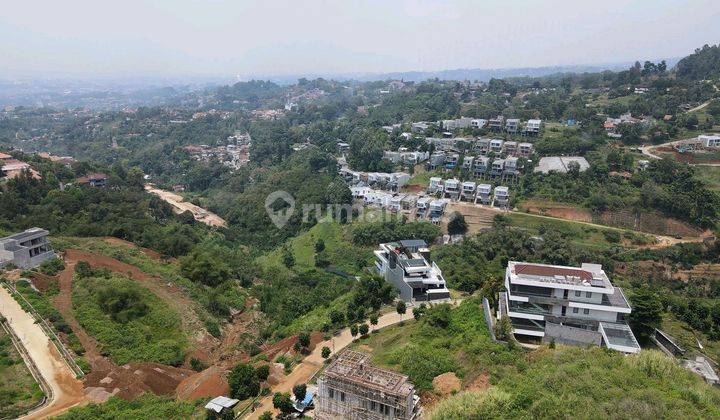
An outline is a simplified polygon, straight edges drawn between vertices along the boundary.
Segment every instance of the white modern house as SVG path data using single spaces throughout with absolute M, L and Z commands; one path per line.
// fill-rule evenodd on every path
M 476 189 L 475 204 L 479 202 L 482 204 L 490 204 L 492 201 L 491 192 L 492 194 L 492 189 L 491 185 L 487 184 L 479 184 Z
M 520 120 L 518 119 L 507 119 L 505 125 L 505 130 L 509 133 L 516 133 L 518 132 Z
M 461 169 L 465 171 L 470 171 L 472 168 L 474 157 L 472 156 L 464 156 L 463 159 L 462 166 L 461 164 Z
M 39 228 L 32 228 L 22 232 L 6 237 L 0 239 L 0 267 L 11 264 L 24 269 L 34 268 L 40 266 L 43 262 L 57 257 L 52 248 L 47 238 L 50 234 L 47 230 Z
M 486 174 L 488 170 L 489 158 L 485 156 L 479 156 L 474 159 L 473 166 L 473 170 L 475 177 L 480 177 Z
M 491 176 L 496 177 L 501 176 L 503 173 L 504 168 L 506 159 L 494 159 L 492 162 L 490 173 Z
M 481 129 L 485 127 L 487 123 L 488 122 L 484 119 L 473 119 L 471 122 L 471 127 L 477 129 Z
M 448 199 L 437 199 L 439 200 L 434 200 L 430 202 L 429 207 L 429 212 L 428 216 L 429 220 L 437 225 L 440 221 L 442 216 L 448 203 Z
M 447 299 L 451 296 L 441 271 L 435 263 L 429 261 L 431 255 L 424 240 L 400 240 L 402 241 L 380 244 L 379 249 L 374 251 L 376 268 L 379 274 L 398 289 L 400 298 L 407 302 L 417 301 L 421 302 Z
M 520 156 L 527 157 L 533 154 L 534 147 L 532 143 L 524 142 L 522 142 L 518 144 L 518 149 L 517 154 Z
M 462 183 L 461 188 L 461 198 L 462 198 L 468 201 L 472 201 L 474 199 L 476 187 L 476 183 L 473 181 L 466 181 Z
M 613 286 L 601 265 L 584 263 L 579 267 L 572 267 L 509 261 L 505 276 L 505 291 L 500 293 L 500 307 L 498 317 L 508 316 L 515 336 L 520 339 L 540 338 L 544 342 L 554 342 L 571 345 L 601 345 L 616 350 L 628 353 L 640 352 L 640 347 L 625 319 L 632 310 L 621 289 Z
M 504 186 L 496 186 L 494 190 L 494 194 L 493 205 L 497 207 L 507 207 L 509 203 L 509 191 L 508 187 Z
M 503 147 L 504 141 L 499 139 L 491 139 L 489 143 L 489 151 L 496 153 L 500 153 L 503 151 Z
M 699 135 L 697 139 L 701 142 L 702 146 L 708 148 L 716 148 L 720 147 L 720 136 L 718 135 Z
M 527 122 L 525 127 L 525 131 L 527 134 L 536 135 L 540 133 L 541 125 L 542 121 L 539 119 L 529 119 Z
M 427 190 L 428 194 L 435 194 L 439 192 L 442 192 L 444 187 L 442 178 L 438 177 L 430 177 L 429 182 Z
M 417 218 L 425 218 L 429 212 L 430 204 L 434 199 L 430 197 L 424 196 L 417 199 L 416 203 L 417 213 Z
M 452 179 L 448 179 L 444 181 L 444 196 L 446 196 L 454 199 L 458 197 L 460 192 L 460 181 L 454 178 Z

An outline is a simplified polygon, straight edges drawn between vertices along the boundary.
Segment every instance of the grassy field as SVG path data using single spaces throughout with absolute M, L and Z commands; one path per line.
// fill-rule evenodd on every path
M 325 245 L 324 255 L 334 268 L 350 274 L 359 274 L 363 267 L 370 264 L 372 256 L 371 249 L 360 247 L 351 243 L 350 232 L 350 225 L 342 225 L 336 222 L 317 223 L 308 231 L 302 233 L 288 242 L 295 259 L 297 269 L 309 269 L 315 267 L 315 260 L 316 256 L 315 245 L 318 240 L 322 240 Z M 279 248 L 256 259 L 257 263 L 262 267 L 286 270 L 282 262 L 283 254 L 283 249 Z
M 129 402 L 113 396 L 108 402 L 101 404 L 90 404 L 86 406 L 73 408 L 58 418 L 66 420 L 101 419 L 173 419 L 204 418 L 203 410 L 199 405 L 205 401 L 199 400 L 195 402 L 176 401 L 169 397 L 157 396 L 147 393 Z
M 415 167 L 415 171 L 413 175 L 409 180 L 407 185 L 411 186 L 418 185 L 427 186 L 431 177 L 442 177 L 443 173 L 440 171 L 426 171 L 423 165 L 418 165 Z
M 186 335 L 182 332 L 180 317 L 155 295 L 135 282 L 119 276 L 111 276 L 107 278 L 94 278 L 74 279 L 72 299 L 75 313 L 81 325 L 101 344 L 103 352 L 107 354 L 118 364 L 144 361 L 157 362 L 176 366 L 183 362 L 184 352 L 188 345 Z
M 707 418 L 720 416 L 720 393 L 658 352 L 644 351 L 638 355 L 628 356 L 605 349 L 557 346 L 556 350 L 544 346 L 537 350 L 528 351 L 492 342 L 489 338 L 478 299 L 465 300 L 457 309 L 438 307 L 420 319 L 384 329 L 354 343 L 354 348 L 371 353 L 373 361 L 379 365 L 408 375 L 416 388 L 427 393 L 433 393 L 432 378 L 446 372 L 454 372 L 462 381 L 463 391 L 447 399 L 429 411 L 429 418 L 442 419 L 471 418 Z
M 672 313 L 665 313 L 661 329 L 672 337 L 679 346 L 689 351 L 693 351 L 698 350 L 696 338 L 700 341 L 704 347 L 703 352 L 715 360 L 720 360 L 720 341 L 714 341 L 709 339 L 706 335 L 701 332 L 692 330 L 686 323 L 677 319 Z
M 536 234 L 543 229 L 559 232 L 569 237 L 572 242 L 579 246 L 591 249 L 607 249 L 620 244 L 624 241 L 627 242 L 632 240 L 645 242 L 653 239 L 647 235 L 644 235 L 639 233 L 610 227 L 598 227 L 576 222 L 566 220 L 541 217 L 529 214 L 513 213 L 508 213 L 504 215 L 510 220 L 510 225 L 514 227 L 524 229 Z M 619 237 L 620 241 L 614 241 Z
M 43 393 L 24 363 L 22 358 L 15 348 L 10 338 L 2 328 L 0 328 L 0 418 L 15 418 L 39 402 L 43 398 Z
M 710 188 L 715 191 L 720 191 L 720 167 L 700 166 L 696 166 L 695 171 L 699 178 L 706 182 L 709 187 Z

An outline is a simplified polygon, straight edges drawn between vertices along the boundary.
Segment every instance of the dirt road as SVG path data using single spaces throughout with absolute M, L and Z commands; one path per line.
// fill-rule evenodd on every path
M 328 346 L 331 350 L 333 355 L 348 346 L 353 342 L 353 338 L 348 327 L 329 340 L 324 341 L 317 344 L 314 349 L 302 362 L 296 366 L 290 374 L 284 377 L 280 383 L 273 388 L 271 394 L 260 401 L 260 404 L 256 410 L 248 414 L 245 419 L 257 419 L 266 411 L 276 412 L 273 407 L 272 399 L 275 392 L 291 392 L 294 385 L 302 383 L 307 383 L 323 366 L 324 360 L 321 355 L 323 347 Z M 378 317 L 378 324 L 373 327 L 373 331 L 378 329 L 397 324 L 404 320 L 408 320 L 412 319 L 412 307 L 406 308 L 406 313 L 402 316 L 394 311 Z M 451 302 L 454 305 L 458 305 L 462 301 L 458 299 Z
M 46 418 L 58 415 L 70 408 L 86 401 L 82 382 L 76 379 L 75 375 L 47 336 L 30 314 L 26 313 L 13 298 L 5 288 L 0 287 L 0 313 L 7 319 L 10 326 L 21 341 L 29 356 L 52 391 L 48 403 L 39 409 L 23 417 L 29 419 Z
M 174 193 L 156 188 L 151 184 L 146 184 L 144 189 L 148 192 L 156 195 L 168 203 L 172 205 L 176 213 L 180 214 L 186 211 L 190 211 L 194 215 L 195 219 L 212 227 L 227 227 L 227 222 L 217 215 L 192 203 L 185 202 L 183 197 Z

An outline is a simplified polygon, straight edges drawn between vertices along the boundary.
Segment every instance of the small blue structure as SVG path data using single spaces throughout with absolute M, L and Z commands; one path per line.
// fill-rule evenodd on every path
M 295 410 L 302 413 L 313 405 L 314 395 L 315 397 L 315 392 L 307 389 L 305 396 L 302 401 L 298 402 L 296 401 L 294 405 Z

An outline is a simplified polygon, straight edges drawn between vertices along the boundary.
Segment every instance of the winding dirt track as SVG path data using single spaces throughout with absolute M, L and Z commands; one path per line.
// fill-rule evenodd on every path
M 145 190 L 150 193 L 155 194 L 163 200 L 172 205 L 176 213 L 182 213 L 188 211 L 192 213 L 195 219 L 212 227 L 227 227 L 227 222 L 219 216 L 194 204 L 184 201 L 183 197 L 177 194 L 157 188 L 151 184 L 145 185 Z
M 86 402 L 82 381 L 76 379 L 75 375 L 47 336 L 30 314 L 24 311 L 8 292 L 5 288 L 0 287 L 0 312 L 8 321 L 11 328 L 20 339 L 30 358 L 37 368 L 40 374 L 51 389 L 52 393 L 47 404 L 23 417 L 29 419 L 46 418 L 58 415 L 70 408 Z

